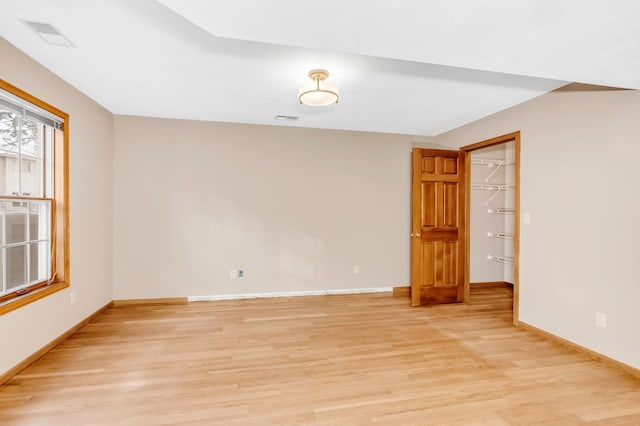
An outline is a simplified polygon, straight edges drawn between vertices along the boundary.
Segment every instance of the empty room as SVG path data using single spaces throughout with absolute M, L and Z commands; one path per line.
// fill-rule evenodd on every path
M 640 5 L 637 1 L 587 2 L 580 0 L 327 1 L 81 0 L 0 0 L 0 425 L 190 425 L 377 424 L 400 425 L 640 425 L 640 282 L 637 265 L 640 254 L 640 167 L 640 119 Z

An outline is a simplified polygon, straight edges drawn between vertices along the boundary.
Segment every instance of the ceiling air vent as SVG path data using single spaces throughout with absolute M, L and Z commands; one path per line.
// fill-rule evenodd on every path
M 276 115 L 274 118 L 279 121 L 298 121 L 299 117 L 298 116 L 280 115 Z
M 22 21 L 44 41 L 48 44 L 53 45 L 67 47 L 75 47 L 73 43 L 65 36 L 56 29 L 50 24 L 28 21 Z

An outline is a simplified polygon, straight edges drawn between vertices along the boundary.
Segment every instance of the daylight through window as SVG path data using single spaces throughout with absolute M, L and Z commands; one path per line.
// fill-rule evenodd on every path
M 56 143 L 62 133 L 65 120 L 5 90 L 0 90 L 0 302 L 4 302 L 55 282 L 57 270 L 56 253 L 56 225 L 61 222 L 56 217 L 56 158 L 61 156 L 55 150 L 63 145 Z

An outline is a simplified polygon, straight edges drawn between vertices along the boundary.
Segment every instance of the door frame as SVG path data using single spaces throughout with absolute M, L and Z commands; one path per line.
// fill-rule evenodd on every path
M 465 195 L 465 245 L 466 255 L 464 273 L 464 287 L 465 291 L 464 300 L 467 304 L 469 301 L 470 283 L 470 231 L 469 233 L 470 226 L 471 164 L 471 152 L 479 149 L 506 143 L 510 142 L 514 142 L 514 213 L 514 252 L 513 275 L 514 279 L 513 306 L 513 325 L 519 325 L 519 264 L 520 242 L 520 155 L 521 151 L 520 136 L 520 131 L 516 131 L 469 145 L 461 147 L 460 150 L 466 153 Z

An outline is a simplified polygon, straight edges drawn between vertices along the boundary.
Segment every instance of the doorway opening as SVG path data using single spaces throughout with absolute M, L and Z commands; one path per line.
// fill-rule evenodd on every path
M 466 233 L 465 300 L 469 301 L 471 287 L 513 286 L 513 323 L 517 326 L 519 315 L 519 276 L 519 177 L 520 155 L 520 132 L 515 132 L 466 146 L 460 149 L 466 153 L 466 206 L 465 223 Z

